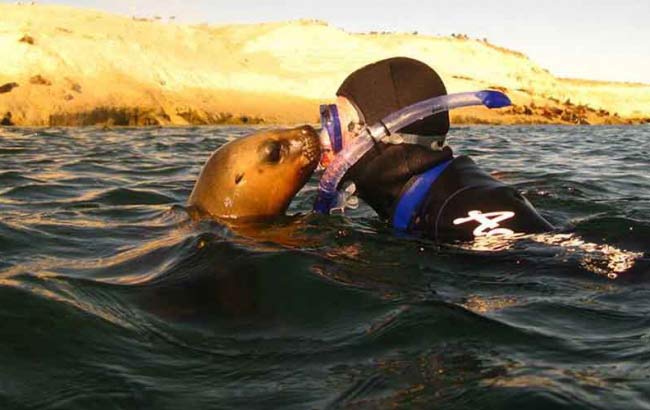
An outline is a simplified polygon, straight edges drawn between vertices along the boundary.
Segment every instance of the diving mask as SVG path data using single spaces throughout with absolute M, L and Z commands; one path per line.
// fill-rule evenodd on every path
M 320 134 L 321 152 L 322 152 L 320 164 L 322 167 L 326 168 L 336 155 L 340 151 L 343 149 L 343 138 L 340 119 L 338 109 L 335 104 L 324 104 L 320 106 L 320 117 L 322 129 Z
M 456 108 L 478 105 L 483 105 L 489 108 L 501 108 L 511 104 L 509 98 L 499 91 L 485 90 L 482 91 L 461 93 L 445 95 L 421 101 L 401 109 L 389 115 L 380 121 L 366 128 L 341 149 L 335 152 L 334 145 L 335 141 L 330 141 L 331 152 L 338 153 L 332 162 L 327 166 L 319 184 L 319 191 L 314 210 L 319 213 L 327 214 L 339 203 L 346 203 L 341 198 L 345 195 L 337 190 L 346 172 L 367 152 L 373 147 L 376 142 L 421 119 L 431 115 Z M 336 120 L 330 124 L 324 123 L 324 128 L 329 127 L 333 128 L 333 134 L 326 130 L 329 135 L 336 135 L 336 124 L 340 135 L 341 127 L 338 118 L 338 110 L 336 110 Z M 329 118 L 333 117 L 328 107 Z

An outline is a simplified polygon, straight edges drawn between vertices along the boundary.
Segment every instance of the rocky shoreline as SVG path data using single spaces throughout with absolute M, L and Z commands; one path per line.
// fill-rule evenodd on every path
M 51 113 L 46 121 L 34 124 L 14 123 L 14 115 L 10 110 L 0 116 L 0 126 L 30 125 L 55 127 L 60 126 L 160 126 L 183 125 L 243 125 L 276 124 L 280 123 L 290 125 L 294 123 L 256 115 L 250 115 L 219 111 L 217 112 L 189 107 L 177 108 L 171 114 L 162 106 L 143 106 L 139 107 L 117 106 L 99 106 L 86 111 L 58 112 Z M 551 97 L 546 100 L 547 104 L 539 104 L 532 100 L 527 104 L 514 104 L 510 107 L 496 111 L 473 108 L 455 111 L 451 115 L 454 124 L 527 125 L 559 124 L 564 125 L 629 125 L 650 124 L 650 117 L 622 117 L 617 113 L 612 113 L 604 109 L 598 109 L 582 104 L 575 104 L 568 100 L 563 102 Z M 52 86 L 52 81 L 39 74 L 30 78 L 28 86 Z M 8 94 L 21 85 L 15 82 L 0 84 L 0 94 Z M 82 87 L 78 84 L 68 81 L 70 93 L 82 93 Z M 505 93 L 510 92 L 503 87 L 494 87 Z M 311 121 L 309 117 L 295 123 Z M 68 94 L 67 101 L 75 98 Z M 181 118 L 180 122 L 172 117 Z
M 274 124 L 293 125 L 303 121 L 291 122 L 279 121 L 258 116 L 251 116 L 226 112 L 212 112 L 194 109 L 176 112 L 175 116 L 182 118 L 182 122 L 174 121 L 163 107 L 97 107 L 87 111 L 52 113 L 46 122 L 31 124 L 19 123 L 14 122 L 14 115 L 10 110 L 0 116 L 0 126 L 44 126 L 49 127 L 72 126 L 161 126 L 188 125 L 247 125 Z M 479 109 L 467 109 L 454 111 L 451 115 L 452 123 L 462 125 L 547 125 L 551 124 L 564 125 L 633 125 L 650 124 L 650 118 L 625 118 L 603 109 L 597 109 L 584 105 L 576 105 L 567 100 L 564 104 L 538 106 L 533 102 L 527 105 L 514 105 L 496 112 Z M 314 122 L 307 118 L 303 122 Z
M 479 112 L 472 115 L 467 115 L 461 112 L 455 112 L 451 114 L 452 122 L 456 124 L 478 124 L 501 125 L 619 125 L 637 125 L 650 124 L 650 117 L 630 117 L 626 118 L 603 109 L 596 109 L 586 105 L 577 105 L 568 100 L 563 103 L 548 105 L 538 105 L 534 103 L 519 105 L 515 104 L 502 110 L 496 115 L 483 115 Z

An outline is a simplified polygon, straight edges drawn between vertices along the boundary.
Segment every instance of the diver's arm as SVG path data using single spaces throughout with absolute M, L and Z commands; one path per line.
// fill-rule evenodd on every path
M 345 181 L 350 181 L 355 183 L 358 195 L 376 211 L 379 216 L 385 219 L 389 219 L 396 202 L 399 198 L 405 186 L 414 177 L 442 162 L 450 160 L 453 156 L 451 149 L 447 147 L 441 150 L 433 150 L 425 146 L 409 144 L 389 144 L 383 143 L 378 143 L 359 160 L 346 174 Z

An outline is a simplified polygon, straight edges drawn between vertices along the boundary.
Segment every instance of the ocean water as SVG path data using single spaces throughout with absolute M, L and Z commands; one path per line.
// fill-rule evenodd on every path
M 216 147 L 256 129 L 239 127 L 150 129 L 0 129 L 0 409 L 373 409 L 377 408 L 450 409 L 633 409 L 650 408 L 650 141 L 650 127 L 470 127 L 453 129 L 448 140 L 457 153 L 467 154 L 500 179 L 518 187 L 547 218 L 574 236 L 526 238 L 507 244 L 438 244 L 392 232 L 366 205 L 343 216 L 322 217 L 308 214 L 318 185 L 315 175 L 292 203 L 289 215 L 239 232 L 215 222 L 191 223 L 183 207 L 203 162 Z

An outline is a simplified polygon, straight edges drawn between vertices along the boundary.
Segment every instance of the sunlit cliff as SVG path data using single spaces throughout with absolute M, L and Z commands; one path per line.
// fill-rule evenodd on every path
M 18 5 L 1 4 L 0 12 L 0 119 L 4 124 L 29 125 L 166 125 L 232 123 L 283 123 L 316 122 L 319 103 L 330 101 L 340 82 L 352 71 L 367 63 L 391 56 L 407 56 L 425 61 L 440 73 L 450 92 L 491 88 L 506 91 L 515 103 L 514 107 L 496 112 L 480 109 L 454 111 L 455 123 L 612 123 L 643 122 L 650 118 L 650 85 L 559 79 L 521 53 L 501 48 L 483 40 L 474 40 L 462 36 L 446 37 L 385 33 L 352 34 L 318 21 L 299 21 L 250 25 L 193 26 L 153 19 L 148 20 L 60 6 Z

